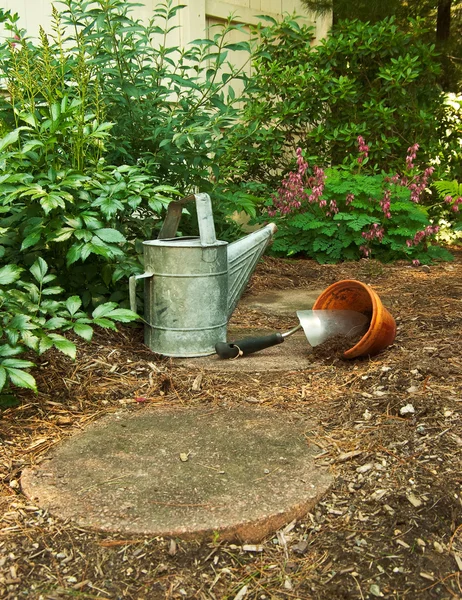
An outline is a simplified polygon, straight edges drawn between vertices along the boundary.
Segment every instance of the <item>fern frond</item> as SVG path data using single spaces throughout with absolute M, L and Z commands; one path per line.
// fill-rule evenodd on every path
M 462 196 L 462 183 L 459 184 L 456 179 L 452 181 L 437 181 L 433 184 L 437 191 L 439 195 L 443 198 L 447 196 L 458 197 Z

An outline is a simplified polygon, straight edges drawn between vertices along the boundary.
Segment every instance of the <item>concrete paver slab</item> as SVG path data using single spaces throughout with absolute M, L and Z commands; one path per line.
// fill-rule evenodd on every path
M 297 332 L 278 345 L 240 358 L 223 360 L 214 355 L 196 358 L 174 359 L 175 363 L 191 368 L 203 369 L 207 371 L 235 373 L 250 373 L 270 371 L 291 371 L 308 369 L 312 368 L 313 356 L 310 346 L 303 332 Z M 261 336 L 271 334 L 273 330 L 250 329 L 241 329 L 229 326 L 228 333 L 228 341 L 236 341 L 243 338 Z M 298 322 L 297 317 L 294 322 L 294 327 Z
M 39 465 L 25 470 L 21 480 L 22 489 L 32 502 L 49 509 L 52 515 L 71 520 L 82 526 L 104 531 L 190 538 L 211 537 L 217 532 L 221 539 L 236 539 L 244 541 L 258 541 L 291 520 L 305 515 L 330 486 L 333 478 L 325 469 L 316 465 L 313 457 L 320 449 L 308 443 L 303 433 L 314 426 L 304 415 L 244 407 L 239 408 L 181 409 L 145 409 L 135 413 L 124 412 L 105 417 L 59 445 L 50 457 Z
M 293 316 L 296 322 L 296 314 L 297 310 L 308 310 L 312 308 L 315 302 L 324 289 L 289 288 L 290 289 L 279 290 L 281 289 L 258 292 L 260 293 L 245 296 L 241 299 L 239 305 L 253 310 L 259 310 L 272 315 L 289 316 Z

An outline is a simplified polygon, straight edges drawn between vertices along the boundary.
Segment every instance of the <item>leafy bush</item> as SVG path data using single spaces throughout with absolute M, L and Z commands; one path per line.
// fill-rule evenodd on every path
M 461 208 L 462 204 L 462 183 L 460 183 L 456 180 L 451 181 L 437 181 L 433 184 L 443 202 L 442 201 L 443 210 L 439 210 L 439 216 L 447 223 L 452 226 L 454 231 L 458 232 L 462 231 L 462 212 Z
M 48 265 L 42 258 L 38 258 L 27 273 L 17 265 L 9 264 L 0 268 L 0 392 L 10 383 L 20 387 L 36 390 L 36 384 L 33 376 L 26 371 L 35 365 L 30 361 L 18 358 L 18 355 L 29 349 L 40 355 L 53 347 L 70 357 L 75 359 L 76 345 L 58 332 L 72 331 L 89 342 L 93 336 L 93 326 L 115 329 L 115 321 L 127 323 L 137 318 L 130 310 L 119 308 L 116 303 L 103 303 L 93 310 L 91 317 L 81 310 L 82 302 L 78 296 L 72 296 L 64 300 L 58 299 L 64 290 L 55 284 L 56 276 L 48 272 Z
M 369 150 L 362 137 L 358 138 L 360 152 L 355 168 L 350 167 L 323 169 L 316 166 L 311 170 L 302 155 L 301 149 L 297 149 L 297 172 L 290 172 L 267 207 L 268 216 L 276 219 L 278 230 L 271 250 L 277 254 L 289 256 L 302 253 L 322 263 L 355 260 L 361 257 L 373 257 L 383 261 L 402 259 L 412 260 L 415 264 L 428 263 L 435 259 L 451 260 L 451 254 L 442 248 L 431 244 L 439 228 L 430 222 L 427 209 L 419 203 L 434 170 L 431 166 L 422 173 L 414 164 L 418 146 L 413 146 L 408 149 L 405 168 L 401 174 L 390 176 L 383 174 L 364 174 L 361 170 L 368 160 Z
M 444 114 L 440 129 L 441 130 L 440 149 L 437 158 L 441 165 L 440 169 L 442 177 L 449 178 L 462 179 L 462 95 L 450 94 L 446 94 L 444 101 Z
M 440 153 L 439 139 L 446 136 L 440 127 L 443 111 L 443 95 L 437 84 L 439 68 L 434 47 L 422 41 L 425 31 L 417 21 L 412 23 L 412 33 L 400 31 L 391 17 L 373 25 L 356 21 L 346 21 L 338 25 L 333 33 L 318 46 L 312 47 L 312 30 L 290 17 L 279 23 L 272 20 L 260 31 L 261 43 L 255 54 L 254 73 L 247 86 L 243 96 L 245 107 L 242 126 L 235 129 L 230 148 L 230 175 L 239 178 L 276 182 L 282 172 L 287 170 L 296 147 L 302 145 L 311 161 L 324 166 L 343 164 L 354 148 L 358 135 L 366 137 L 370 144 L 368 171 L 393 171 L 397 169 L 407 148 L 419 141 L 423 157 L 426 161 Z
M 211 38 L 196 39 L 186 49 L 167 45 L 169 33 L 177 27 L 173 22 L 175 15 L 184 7 L 169 0 L 160 2 L 154 7 L 152 19 L 145 25 L 133 19 L 130 13 L 135 3 L 122 0 L 113 0 L 109 3 L 99 0 L 89 7 L 87 0 L 63 0 L 62 21 L 76 32 L 68 40 L 72 45 L 70 52 L 77 57 L 84 55 L 88 79 L 104 108 L 106 118 L 115 124 L 108 145 L 108 160 L 115 164 L 145 162 L 157 181 L 168 183 L 187 193 L 198 187 L 201 191 L 209 191 L 213 186 L 211 174 L 216 180 L 219 176 L 216 157 L 222 152 L 225 138 L 224 132 L 237 122 L 239 114 L 238 101 L 230 84 L 242 77 L 243 66 L 238 68 L 229 60 L 231 52 L 250 52 L 249 42 L 232 42 L 229 38 L 233 32 L 244 27 L 229 20 L 219 27 Z
M 61 333 L 70 330 L 88 339 L 90 325 L 110 326 L 113 321 L 136 318 L 113 304 L 127 301 L 127 276 L 141 271 L 141 240 L 154 238 L 165 207 L 174 196 L 196 190 L 207 191 L 217 184 L 219 175 L 216 158 L 223 150 L 226 132 L 237 120 L 237 101 L 230 84 L 242 74 L 227 61 L 230 51 L 249 51 L 248 43 L 229 43 L 229 35 L 240 27 L 226 22 L 211 39 L 195 40 L 188 49 L 166 46 L 174 15 L 182 8 L 169 0 L 158 4 L 148 25 L 143 25 L 129 15 L 136 3 L 119 0 L 103 1 L 63 0 L 61 14 L 53 7 L 53 28 L 49 36 L 41 29 L 39 43 L 33 43 L 19 26 L 17 16 L 0 9 L 0 19 L 11 37 L 0 45 L 0 68 L 7 93 L 0 95 L 0 255 L 4 267 L 0 343 L 5 361 L 0 376 L 1 387 L 8 381 L 33 388 L 32 378 L 14 371 L 28 368 L 17 356 L 25 347 L 40 353 L 52 345 L 70 355 L 74 352 Z M 27 303 L 23 292 L 35 285 L 27 274 L 37 275 L 37 265 L 49 265 L 46 281 L 54 280 L 54 286 L 38 293 L 38 298 Z M 221 210 L 252 209 L 252 202 L 246 194 L 234 193 Z M 91 312 L 91 317 L 80 311 L 80 306 Z M 55 294 L 51 304 L 47 296 Z

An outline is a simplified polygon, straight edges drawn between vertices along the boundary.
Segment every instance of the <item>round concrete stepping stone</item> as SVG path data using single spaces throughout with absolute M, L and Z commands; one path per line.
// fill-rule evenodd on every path
M 124 412 L 106 417 L 60 444 L 49 458 L 37 466 L 24 471 L 21 480 L 22 490 L 31 501 L 47 509 L 53 515 L 93 529 L 127 534 L 192 538 L 207 538 L 218 534 L 220 539 L 257 542 L 295 518 L 303 517 L 329 488 L 332 478 L 328 471 L 316 465 L 313 457 L 320 449 L 308 442 L 304 433 L 314 425 L 303 415 L 247 407 L 228 409 L 211 407 L 207 409 L 144 409 L 135 413 Z

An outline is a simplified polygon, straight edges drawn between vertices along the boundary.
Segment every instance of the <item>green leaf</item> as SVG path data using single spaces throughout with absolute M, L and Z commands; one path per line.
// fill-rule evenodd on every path
M 53 346 L 55 347 L 64 354 L 74 359 L 76 355 L 76 348 L 75 344 L 63 337 L 57 334 L 50 334 L 49 338 L 50 337 L 53 341 Z
M 58 230 L 50 240 L 51 241 L 57 242 L 61 242 L 65 241 L 71 237 L 75 230 L 72 228 L 63 228 L 59 230 Z
M 108 328 L 113 330 L 116 331 L 117 329 L 115 325 L 111 320 L 104 318 L 94 318 L 93 323 L 99 326 L 104 328 Z
M 54 317 L 50 319 L 49 319 L 44 326 L 45 329 L 50 330 L 56 329 L 60 329 L 69 323 L 68 322 L 67 320 L 61 317 Z
M 63 288 L 62 288 L 58 286 L 56 286 L 52 287 L 45 288 L 42 290 L 42 294 L 46 296 L 49 295 L 55 295 L 60 294 L 64 291 Z
M 125 242 L 126 238 L 118 231 L 114 229 L 108 228 L 102 228 L 104 229 L 99 229 L 94 232 L 99 238 L 105 242 L 112 243 L 118 243 Z
M 23 352 L 23 348 L 16 346 L 11 346 L 6 344 L 1 346 L 0 347 L 0 357 L 4 357 L 13 356 L 19 354 Z
M 6 382 L 6 375 L 7 377 L 6 371 L 3 366 L 0 365 L 0 389 L 1 391 L 4 387 Z
M 40 199 L 40 204 L 44 210 L 45 214 L 49 214 L 53 210 L 58 207 L 65 208 L 65 202 L 62 197 L 61 197 L 56 194 L 48 194 Z
M 0 268 L 0 285 L 8 285 L 18 280 L 23 269 L 16 265 L 12 265 L 10 264 Z
M 91 341 L 93 334 L 93 330 L 91 326 L 79 323 L 75 323 L 73 329 L 75 333 L 84 339 L 88 341 Z
M 70 315 L 74 316 L 76 312 L 81 308 L 82 302 L 79 296 L 72 296 L 66 299 L 66 307 Z
M 40 340 L 38 351 L 39 355 L 43 354 L 45 352 L 50 349 L 53 345 L 53 341 L 50 337 L 46 336 L 43 336 Z
M 37 328 L 37 325 L 31 322 L 31 317 L 28 315 L 17 313 L 11 320 L 9 324 L 9 328 L 16 329 L 20 331 L 31 330 Z
M 45 276 L 48 270 L 48 266 L 46 262 L 43 258 L 39 257 L 35 262 L 30 269 L 30 271 L 38 283 L 42 283 Z
M 2 151 L 8 146 L 14 143 L 18 140 L 19 134 L 20 129 L 16 129 L 10 132 L 0 140 L 0 152 L 4 152 Z
M 66 258 L 67 266 L 69 266 L 74 263 L 81 258 L 81 254 L 83 246 L 83 244 L 79 243 L 81 244 L 74 244 L 68 251 L 66 255 Z
M 13 384 L 19 387 L 30 389 L 37 391 L 36 381 L 33 376 L 26 372 L 21 369 L 7 368 L 7 372 L 8 376 Z
M 138 315 L 130 310 L 121 308 L 119 308 L 105 314 L 105 317 L 121 322 L 126 323 L 139 319 L 139 315 Z
M 113 302 L 107 302 L 96 307 L 92 313 L 92 317 L 97 318 L 105 316 L 112 311 L 118 307 L 117 303 Z
M 6 368 L 30 368 L 36 366 L 33 362 L 25 360 L 13 358 L 7 358 L 9 359 L 4 359 L 2 362 L 2 366 Z
M 19 405 L 20 401 L 17 397 L 12 394 L 0 394 L 0 409 L 5 409 L 15 407 Z
M 24 239 L 21 245 L 21 250 L 24 250 L 32 246 L 33 246 L 39 242 L 41 237 L 41 233 L 40 232 L 36 232 L 29 235 L 25 238 Z

